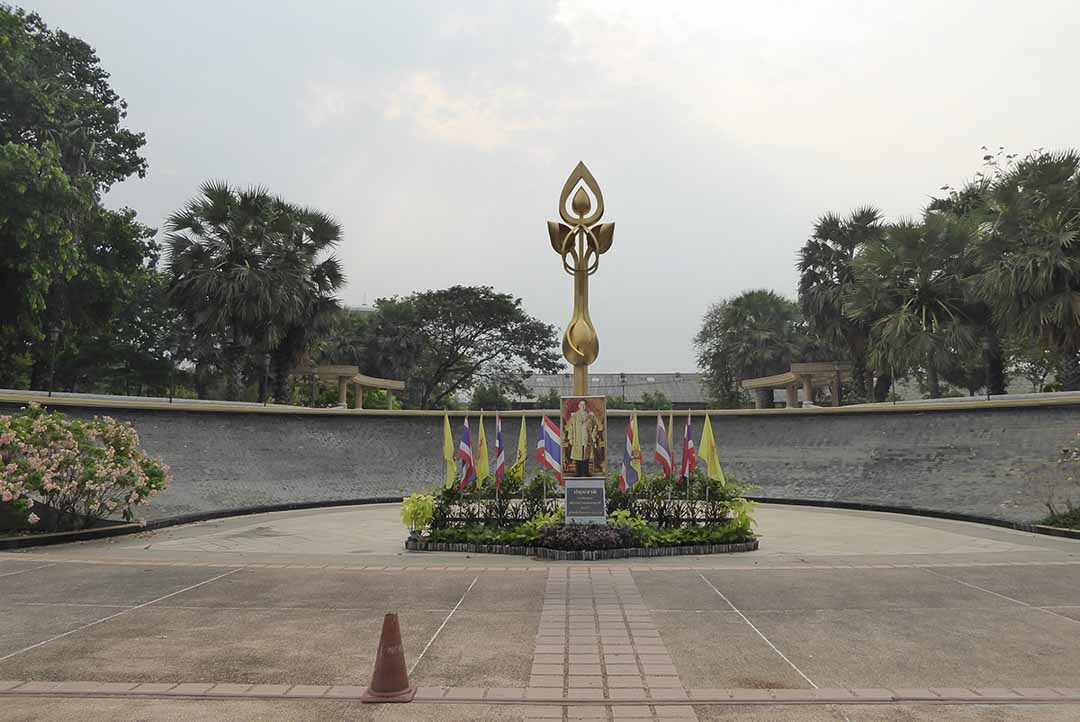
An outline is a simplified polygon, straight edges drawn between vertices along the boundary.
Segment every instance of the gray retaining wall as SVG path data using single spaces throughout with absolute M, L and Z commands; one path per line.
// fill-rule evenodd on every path
M 900 506 L 991 517 L 1014 522 L 1031 522 L 1045 515 L 1036 478 L 1052 466 L 1061 445 L 1080 430 L 1080 404 L 1064 403 L 1059 405 L 1003 406 L 987 404 L 985 408 L 896 409 L 879 412 L 774 412 L 714 415 L 712 422 L 726 472 L 759 487 L 756 496 Z M 176 480 L 141 515 L 153 519 L 247 507 L 403 495 L 427 488 L 442 478 L 442 416 L 407 414 L 307 414 L 82 407 L 67 401 L 61 410 L 75 418 L 106 414 L 134 423 L 146 448 L 169 463 Z M 611 414 L 609 469 L 620 466 L 626 418 Z M 657 468 L 652 458 L 656 416 L 642 413 L 638 418 L 647 470 Z M 511 455 L 517 443 L 518 418 L 506 418 L 504 426 Z M 538 418 L 528 418 L 530 463 L 536 439 Z M 676 416 L 674 437 L 678 458 L 684 420 Z M 700 437 L 702 418 L 694 417 L 694 441 Z M 7 414 L 19 405 L 0 401 L 0 411 Z M 493 447 L 493 420 L 486 427 Z M 459 421 L 452 419 L 456 439 Z

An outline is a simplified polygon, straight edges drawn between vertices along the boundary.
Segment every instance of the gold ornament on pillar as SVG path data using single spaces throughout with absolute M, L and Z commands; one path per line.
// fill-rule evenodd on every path
M 588 394 L 588 366 L 597 359 L 599 348 L 598 337 L 589 314 L 588 278 L 598 269 L 600 255 L 609 250 L 613 241 L 614 223 L 598 223 L 604 212 L 603 196 L 594 178 L 583 162 L 579 162 L 564 184 L 559 203 L 560 216 L 566 223 L 548 222 L 549 237 L 553 249 L 562 257 L 564 270 L 574 277 L 574 305 L 571 319 L 564 334 L 562 345 L 564 356 L 574 369 L 573 393 L 576 397 Z

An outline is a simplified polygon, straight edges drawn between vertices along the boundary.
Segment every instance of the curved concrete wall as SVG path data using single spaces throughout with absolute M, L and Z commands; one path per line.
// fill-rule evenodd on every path
M 930 408 L 898 407 L 881 410 L 816 410 L 714 413 L 712 421 L 726 472 L 760 487 L 755 496 L 901 506 L 1030 522 L 1045 515 L 1034 478 L 1054 462 L 1060 446 L 1080 430 L 1080 405 L 1073 399 L 1058 403 L 1024 404 L 989 402 Z M 53 400 L 66 413 L 77 418 L 106 413 L 135 424 L 146 448 L 170 464 L 175 480 L 141 515 L 149 519 L 256 506 L 402 495 L 425 489 L 441 478 L 442 415 L 404 412 L 291 413 L 280 410 L 202 411 L 162 408 L 94 407 L 69 400 Z M 621 465 L 624 413 L 611 412 L 609 469 Z M 639 422 L 647 468 L 654 468 L 655 415 L 640 414 Z M 504 420 L 511 450 L 517 445 L 517 417 Z M 535 445 L 537 419 L 528 419 L 530 455 Z M 675 446 L 681 448 L 683 421 L 676 416 Z M 0 397 L 0 411 L 8 413 L 19 405 Z M 695 416 L 695 442 L 700 435 L 701 419 Z M 488 421 L 489 440 L 493 443 L 493 421 Z

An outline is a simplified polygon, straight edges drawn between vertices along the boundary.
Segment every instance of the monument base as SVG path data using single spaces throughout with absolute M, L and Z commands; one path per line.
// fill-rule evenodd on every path
M 607 524 L 605 479 L 601 477 L 593 478 L 565 478 L 565 493 L 566 509 L 565 524 Z

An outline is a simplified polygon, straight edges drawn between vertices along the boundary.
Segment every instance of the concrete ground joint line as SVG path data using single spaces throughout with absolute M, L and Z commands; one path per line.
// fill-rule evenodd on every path
M 699 577 L 726 603 L 730 606 L 733 611 L 740 616 L 763 641 L 809 684 L 815 689 L 820 688 L 806 674 L 785 655 L 758 629 L 745 614 L 744 614 L 703 574 L 699 573 Z
M 478 581 L 479 577 L 475 577 L 460 598 L 457 603 L 449 612 L 443 621 L 410 667 L 407 673 L 411 676 L 425 655 L 454 614 L 460 607 L 464 601 L 467 595 Z
M 8 577 L 39 570 L 51 567 L 56 566 L 56 562 L 39 566 L 7 572 L 0 573 L 0 577 Z
M 124 609 L 120 611 L 70 630 L 1 657 L 0 662 L 3 662 L 14 657 L 89 628 L 111 620 L 136 610 L 144 608 L 164 600 L 216 581 L 242 570 L 234 569 L 211 578 L 138 605 Z
M 1060 614 L 1050 609 L 1022 601 L 963 580 L 959 579 L 928 569 L 924 569 L 928 574 L 957 583 L 964 586 L 986 593 L 1028 608 L 1037 610 L 1075 624 L 1080 624 L 1080 620 L 1074 619 L 1065 615 Z

